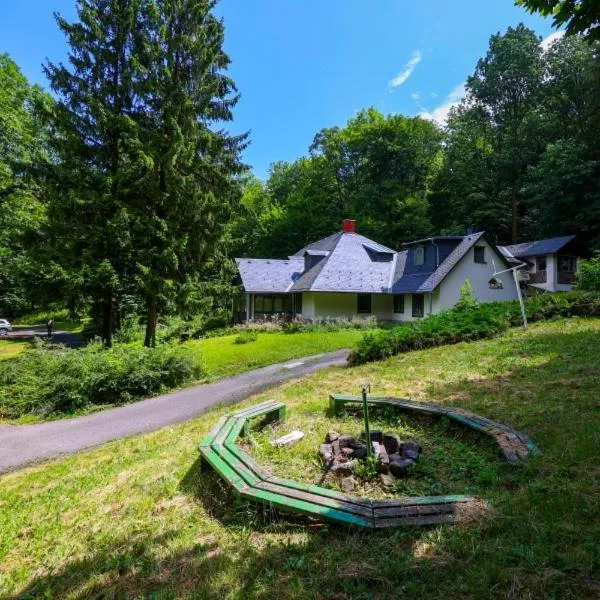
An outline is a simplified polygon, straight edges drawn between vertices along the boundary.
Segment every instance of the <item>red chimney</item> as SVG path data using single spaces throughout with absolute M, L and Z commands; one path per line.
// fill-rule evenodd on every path
M 344 219 L 342 224 L 343 226 L 343 232 L 348 233 L 354 233 L 355 229 L 356 221 L 351 219 Z

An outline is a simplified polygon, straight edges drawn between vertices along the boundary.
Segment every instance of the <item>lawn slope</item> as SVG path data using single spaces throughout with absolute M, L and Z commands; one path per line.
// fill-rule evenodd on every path
M 600 394 L 600 319 L 571 319 L 537 324 L 529 330 L 512 330 L 496 339 L 408 353 L 384 361 L 349 369 L 331 369 L 248 400 L 245 404 L 275 398 L 289 404 L 291 428 L 295 414 L 311 427 L 307 416 L 323 417 L 329 391 L 355 392 L 360 383 L 370 380 L 374 393 L 390 393 L 456 405 L 510 424 L 532 436 L 543 452 L 523 468 L 495 468 L 490 477 L 473 477 L 472 489 L 489 500 L 492 512 L 485 518 L 463 525 L 376 532 L 354 532 L 263 512 L 234 502 L 215 476 L 199 474 L 197 444 L 224 410 L 217 410 L 192 421 L 0 478 L 0 597 L 86 598 L 90 597 L 223 598 L 423 598 L 596 598 L 599 590 L 598 401 Z

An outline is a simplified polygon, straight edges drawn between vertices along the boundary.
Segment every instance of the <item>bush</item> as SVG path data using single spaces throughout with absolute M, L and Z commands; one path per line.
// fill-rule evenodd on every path
M 120 404 L 156 394 L 199 378 L 203 375 L 203 368 L 198 359 L 181 348 L 165 344 L 154 349 L 117 346 L 107 350 L 98 344 L 92 344 L 80 349 L 50 346 L 40 341 L 35 349 L 14 360 L 3 362 L 0 366 L 0 417 L 15 418 L 25 414 L 48 415 L 75 411 L 93 405 Z
M 349 362 L 354 365 L 376 360 L 381 360 L 400 353 L 439 345 L 450 344 L 495 336 L 512 326 L 522 325 L 522 318 L 519 303 L 515 301 L 478 304 L 467 306 L 463 303 L 456 307 L 432 316 L 422 321 L 402 325 L 389 330 L 365 334 L 349 358 Z M 553 294 L 541 294 L 526 300 L 525 304 L 528 320 L 533 321 L 560 317 L 581 316 L 600 316 L 600 294 L 588 294 L 580 292 L 569 292 Z
M 600 250 L 594 256 L 594 257 L 588 260 L 582 260 L 580 264 L 580 269 L 577 280 L 577 289 L 587 291 L 593 291 L 600 292 Z
M 258 335 L 256 331 L 247 331 L 241 333 L 234 338 L 234 344 L 244 344 L 254 342 L 257 340 Z

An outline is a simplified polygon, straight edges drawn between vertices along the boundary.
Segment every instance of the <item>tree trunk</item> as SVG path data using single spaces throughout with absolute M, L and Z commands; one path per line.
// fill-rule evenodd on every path
M 103 342 L 105 347 L 110 348 L 112 345 L 112 326 L 113 306 L 112 297 L 107 299 L 102 302 L 102 325 L 101 329 Z
M 155 298 L 149 297 L 147 301 L 147 320 L 144 344 L 147 347 L 155 347 L 157 319 L 157 303 Z
M 511 222 L 512 240 L 512 244 L 516 244 L 519 242 L 518 219 L 518 205 L 516 183 L 513 183 L 512 189 L 511 200 Z

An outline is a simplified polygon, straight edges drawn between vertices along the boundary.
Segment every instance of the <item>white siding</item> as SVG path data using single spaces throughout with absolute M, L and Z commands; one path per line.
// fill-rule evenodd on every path
M 365 318 L 369 316 L 374 316 L 378 319 L 383 320 L 390 320 L 392 312 L 392 299 L 391 295 L 385 294 L 371 294 L 371 314 L 357 312 L 357 294 L 351 293 L 312 292 L 311 294 L 314 303 L 312 312 L 304 309 L 304 299 L 308 294 L 303 294 L 303 316 L 307 318 L 319 318 L 323 319 L 344 317 L 348 318 L 357 317 Z
M 497 269 L 501 271 L 507 268 L 497 253 L 484 240 L 480 240 L 476 245 L 485 247 L 485 264 L 475 263 L 474 258 L 474 248 L 470 249 L 440 285 L 438 294 L 434 296 L 434 313 L 454 306 L 460 297 L 460 290 L 465 280 L 469 279 L 473 287 L 475 299 L 479 302 L 516 300 L 518 297 L 512 273 L 508 271 L 494 277 L 503 283 L 503 289 L 490 289 L 489 280 L 493 277 L 494 267 L 492 263 L 493 258 Z
M 412 316 L 412 302 L 413 294 L 405 294 L 404 307 L 404 313 L 392 313 L 390 318 L 394 321 L 403 321 L 401 322 L 420 320 L 421 318 Z M 435 293 L 434 295 L 432 304 L 431 302 L 429 293 L 424 293 L 424 318 L 436 312 L 435 307 Z M 434 309 L 430 312 L 431 307 Z M 392 304 L 392 310 L 393 308 L 393 302 Z

